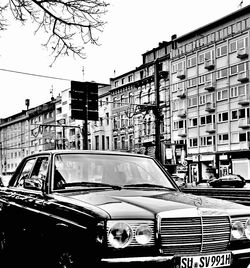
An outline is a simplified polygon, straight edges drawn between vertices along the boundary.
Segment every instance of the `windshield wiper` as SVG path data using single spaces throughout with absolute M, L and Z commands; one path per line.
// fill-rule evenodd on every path
M 169 190 L 176 191 L 176 189 L 168 187 L 161 185 L 156 184 L 144 183 L 139 183 L 135 184 L 127 184 L 122 186 L 128 188 L 132 187 L 130 188 L 137 187 L 145 187 L 160 188 L 167 189 Z
M 121 190 L 122 188 L 121 186 L 108 184 L 104 183 L 94 182 L 76 182 L 72 183 L 66 183 L 62 185 L 62 188 L 73 187 L 81 186 L 90 187 L 107 187 L 111 188 L 115 190 Z

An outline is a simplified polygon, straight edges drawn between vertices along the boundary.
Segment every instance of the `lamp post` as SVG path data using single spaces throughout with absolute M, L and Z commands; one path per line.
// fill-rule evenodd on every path
M 161 150 L 160 131 L 160 125 L 161 121 L 160 114 L 160 103 L 159 84 L 159 61 L 157 58 L 154 63 L 154 77 L 155 95 L 155 106 L 153 110 L 155 117 L 155 158 L 161 162 Z

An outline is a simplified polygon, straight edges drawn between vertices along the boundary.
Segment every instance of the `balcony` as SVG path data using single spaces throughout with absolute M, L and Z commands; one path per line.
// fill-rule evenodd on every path
M 205 111 L 208 112 L 214 112 L 215 110 L 215 103 L 213 102 L 207 102 L 205 105 Z
M 204 89 L 208 91 L 214 91 L 215 89 L 215 82 L 211 81 L 207 81 L 206 80 Z
M 182 79 L 186 78 L 185 77 L 185 71 L 183 70 L 178 70 L 177 73 L 177 78 Z
M 238 75 L 237 80 L 242 83 L 248 82 L 249 80 L 249 75 L 247 71 L 245 71 L 238 73 Z
M 248 57 L 248 51 L 246 47 L 244 47 L 239 49 L 238 48 L 237 54 L 237 58 L 242 59 L 244 59 Z
M 161 78 L 168 78 L 169 72 L 167 71 L 163 71 L 163 70 L 159 72 L 160 79 Z
M 184 108 L 180 109 L 179 109 L 178 113 L 178 117 L 183 118 L 187 117 L 186 116 L 186 109 L 182 109 Z
M 239 97 L 238 95 L 238 104 L 242 106 L 249 105 L 250 104 L 250 100 L 248 96 L 244 95 L 240 95 Z
M 182 98 L 180 99 L 186 98 L 186 90 L 184 89 L 178 89 L 177 93 L 177 97 Z
M 239 128 L 246 129 L 250 127 L 250 118 L 240 118 L 238 122 L 238 126 Z
M 242 150 L 246 149 L 244 150 L 249 150 L 250 148 L 250 142 L 248 141 L 244 141 L 246 142 L 240 142 L 239 146 L 240 144 L 240 149 Z
M 211 123 L 211 124 L 206 125 L 206 132 L 212 134 L 213 132 L 214 134 L 216 130 L 215 126 L 215 123 Z
M 204 68 L 210 71 L 211 69 L 212 71 L 215 67 L 215 60 L 213 59 L 209 59 L 205 60 L 204 64 Z
M 179 129 L 178 132 L 178 136 L 182 137 L 186 137 L 187 134 L 186 129 Z

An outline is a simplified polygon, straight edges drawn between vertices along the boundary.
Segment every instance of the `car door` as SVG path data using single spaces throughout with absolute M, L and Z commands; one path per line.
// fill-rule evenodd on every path
M 44 201 L 43 186 L 48 178 L 49 166 L 49 155 L 42 155 L 28 158 L 22 163 L 14 177 L 8 190 L 5 197 L 5 201 L 3 202 L 2 219 L 4 219 L 4 230 L 6 234 L 6 239 L 10 249 L 20 256 L 21 255 L 26 255 L 30 256 L 34 254 L 33 242 L 41 238 L 44 218 L 42 213 L 45 200 Z

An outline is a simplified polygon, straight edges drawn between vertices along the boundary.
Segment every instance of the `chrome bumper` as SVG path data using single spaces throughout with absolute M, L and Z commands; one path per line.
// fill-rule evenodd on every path
M 158 263 L 165 262 L 173 260 L 175 256 L 149 256 L 145 257 L 134 257 L 114 258 L 103 258 L 101 261 L 101 263 L 125 263 L 145 263 L 149 262 L 154 263 Z M 233 250 L 231 251 L 232 253 L 233 259 L 242 259 L 240 258 L 249 259 L 250 261 L 250 248 L 246 248 L 248 249 Z

